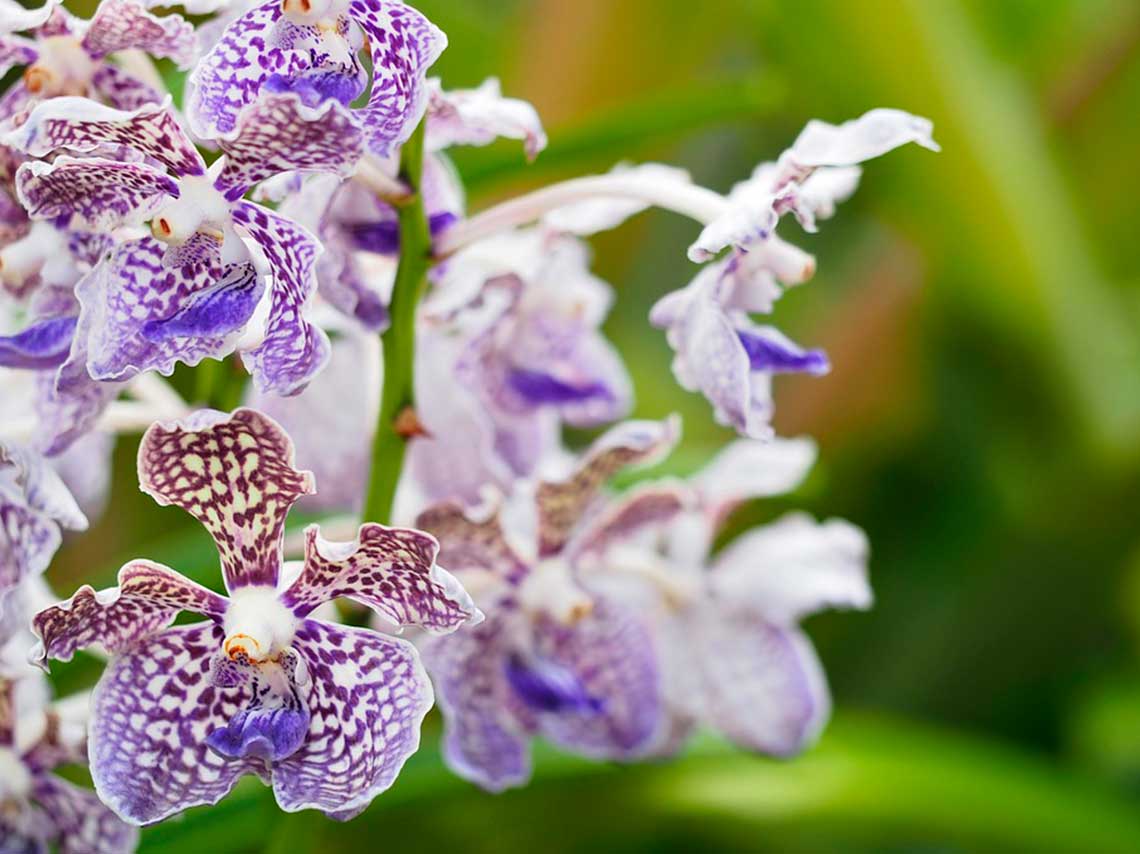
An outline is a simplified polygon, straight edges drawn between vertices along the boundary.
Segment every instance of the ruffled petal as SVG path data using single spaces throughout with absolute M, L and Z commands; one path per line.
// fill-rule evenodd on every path
M 896 109 L 878 108 L 868 112 L 859 118 L 835 125 L 818 120 L 809 121 L 787 153 L 796 165 L 807 167 L 835 166 L 851 166 L 880 156 L 896 148 L 911 142 L 936 152 L 941 150 L 932 137 L 932 121 Z
M 369 103 L 360 111 L 370 149 L 379 156 L 385 156 L 408 139 L 423 115 L 427 105 L 426 72 L 446 47 L 447 39 L 443 32 L 411 6 L 389 0 L 352 0 L 348 12 L 367 37 L 373 59 L 373 77 Z
M 125 225 L 138 225 L 153 216 L 162 205 L 179 193 L 177 182 L 165 174 L 145 164 L 115 161 L 98 158 L 80 158 L 61 156 L 51 162 L 31 161 L 21 166 L 17 174 L 17 185 L 20 198 L 32 218 L 59 220 L 66 228 L 103 233 Z
M 564 481 L 539 483 L 536 496 L 539 516 L 539 555 L 548 555 L 558 552 L 566 543 L 585 510 L 608 480 L 619 471 L 628 467 L 649 465 L 667 454 L 679 438 L 680 422 L 674 417 L 663 421 L 629 421 L 612 428 L 590 447 L 575 473 Z
M 213 622 L 168 628 L 111 660 L 94 691 L 89 745 L 90 767 L 98 796 L 119 816 L 131 824 L 150 824 L 197 805 L 218 803 L 245 773 L 264 773 L 264 763 L 259 759 L 229 760 L 215 753 L 206 743 L 208 733 L 224 726 L 246 706 L 247 687 L 222 688 L 213 683 L 211 662 L 224 640 L 224 630 Z
M 168 626 L 183 609 L 221 621 L 227 605 L 226 599 L 167 567 L 147 560 L 136 560 L 124 566 L 118 574 L 118 586 L 98 592 L 88 585 L 81 586 L 69 600 L 41 611 L 33 620 L 33 630 L 41 641 L 31 655 L 33 661 L 44 668 L 49 659 L 69 661 L 76 650 L 96 645 L 109 652 L 116 653 L 146 644 L 150 635 Z
M 0 366 L 28 369 L 45 369 L 59 366 L 67 358 L 75 332 L 77 317 L 52 317 L 36 322 L 15 335 L 0 336 Z
M 348 108 L 332 100 L 313 106 L 305 105 L 296 94 L 264 94 L 240 112 L 235 130 L 218 141 L 228 157 L 215 185 L 231 199 L 239 198 L 252 185 L 280 172 L 295 171 L 321 171 L 347 177 L 363 152 L 363 133 Z
M 603 599 L 595 599 L 592 612 L 570 626 L 551 620 L 544 620 L 536 627 L 535 648 L 537 653 L 561 664 L 577 678 L 584 696 L 599 701 L 552 712 L 539 712 L 538 719 L 542 734 L 556 744 L 587 756 L 600 758 L 629 759 L 646 752 L 662 723 L 663 709 L 660 679 L 652 639 L 646 626 L 629 611 Z
M 81 306 L 75 344 L 86 363 L 73 366 L 78 373 L 84 367 L 92 379 L 124 381 L 150 369 L 169 376 L 178 362 L 196 366 L 203 358 L 223 358 L 234 350 L 239 331 L 226 329 L 220 318 L 203 315 L 196 318 L 210 321 L 194 335 L 163 335 L 163 322 L 170 321 L 183 332 L 190 331 L 187 322 L 195 316 L 194 305 L 206 309 L 211 289 L 227 276 L 223 270 L 209 265 L 167 267 L 163 262 L 168 247 L 150 237 L 117 245 L 111 256 L 80 281 L 75 290 Z
M 163 506 L 174 504 L 183 508 L 205 525 L 218 546 L 227 589 L 232 590 L 251 585 L 276 586 L 283 557 L 284 523 L 290 508 L 299 497 L 314 492 L 312 473 L 295 470 L 292 442 L 276 423 L 257 411 L 241 408 L 229 415 L 204 409 L 183 422 L 152 425 L 144 435 L 139 451 L 139 487 Z
M 52 98 L 38 105 L 23 124 L 0 139 L 4 144 L 12 146 L 34 157 L 43 157 L 60 148 L 88 154 L 105 146 L 122 146 L 133 149 L 161 163 L 177 175 L 201 175 L 205 173 L 205 165 L 199 153 L 181 129 L 170 107 L 169 96 L 162 104 L 151 104 L 132 111 L 117 110 L 86 98 L 66 96 Z
M 316 289 L 315 261 L 322 248 L 315 238 L 301 226 L 264 207 L 241 201 L 234 210 L 234 220 L 245 228 L 264 254 L 272 275 L 271 299 L 265 337 L 261 344 L 241 356 L 260 391 L 273 391 L 279 394 L 296 394 L 328 360 L 330 347 L 327 335 L 307 319 L 308 308 Z
M 401 639 L 385 636 L 370 630 L 306 620 L 299 629 L 293 646 L 306 663 L 311 681 L 309 705 L 312 715 L 308 738 L 299 750 L 273 767 L 273 786 L 279 807 L 290 812 L 311 808 L 331 813 L 349 813 L 365 806 L 392 784 L 408 757 L 419 747 L 421 722 L 434 701 L 431 686 L 414 647 Z
M 45 774 L 37 777 L 33 797 L 50 819 L 54 827 L 53 840 L 58 846 L 59 854 L 133 854 L 138 842 L 138 830 L 122 821 L 106 806 L 102 803 L 96 793 L 64 781 L 54 776 Z
M 430 93 L 427 111 L 427 148 L 437 151 L 456 145 L 484 146 L 500 138 L 521 139 L 528 160 L 532 160 L 546 147 L 547 137 L 537 113 L 531 104 L 523 100 L 503 97 L 499 80 L 491 76 L 475 89 L 444 91 L 437 77 L 426 82 Z
M 834 519 L 819 524 L 806 514 L 791 513 L 772 523 L 750 531 L 735 540 L 718 555 L 710 575 L 712 590 L 732 609 L 739 608 L 762 614 L 772 622 L 787 625 L 825 608 L 870 608 L 873 596 L 867 578 L 868 544 L 865 534 L 858 528 L 842 520 Z
M 491 619 L 476 627 L 463 629 L 451 636 L 426 639 L 421 645 L 424 662 L 433 678 L 444 723 L 443 754 L 445 762 L 458 775 L 490 791 L 498 791 L 525 783 L 531 772 L 529 733 L 511 711 L 512 693 L 506 678 L 504 664 L 510 651 L 506 642 L 506 627 L 500 619 Z
M 195 51 L 194 26 L 177 14 L 169 14 L 160 18 L 148 12 L 143 5 L 132 0 L 101 0 L 82 40 L 82 47 L 95 58 L 114 52 L 135 49 L 144 51 L 154 57 L 171 59 L 182 69 L 190 67 Z
M 331 543 L 320 538 L 318 525 L 307 528 L 304 568 L 296 581 L 282 596 L 282 601 L 299 616 L 304 617 L 322 603 L 341 597 L 348 597 L 369 606 L 395 626 L 421 628 L 433 633 L 447 633 L 468 622 L 478 622 L 482 616 L 467 593 L 453 576 L 434 562 L 439 546 L 432 536 L 411 529 L 389 528 L 373 522 L 360 527 L 357 540 L 351 543 Z

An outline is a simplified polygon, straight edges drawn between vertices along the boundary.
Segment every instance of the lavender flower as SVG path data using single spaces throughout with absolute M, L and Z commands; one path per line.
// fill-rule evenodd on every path
M 357 55 L 366 40 L 371 51 L 372 77 L 368 105 L 356 111 L 365 130 L 368 150 L 383 158 L 410 137 L 427 104 L 426 72 L 446 46 L 446 36 L 413 8 L 392 0 L 270 0 L 251 9 L 231 23 L 211 50 L 202 59 L 188 79 L 186 104 L 191 129 L 202 138 L 215 138 L 232 132 L 238 126 L 240 113 L 263 92 L 294 92 L 311 108 L 329 99 L 347 106 L 364 92 L 369 79 Z
M 488 615 L 484 623 L 444 639 L 425 639 L 420 648 L 438 691 L 445 722 L 444 759 L 456 773 L 494 791 L 525 782 L 530 772 L 528 741 L 535 733 L 582 755 L 629 760 L 647 752 L 661 726 L 661 685 L 648 628 L 633 610 L 580 584 L 575 571 L 580 531 L 598 502 L 598 490 L 611 475 L 625 466 L 648 463 L 666 451 L 678 436 L 676 422 L 626 422 L 607 433 L 586 453 L 580 466 L 564 480 L 540 482 L 531 496 L 521 495 L 501 512 L 480 520 L 453 503 L 440 504 L 422 513 L 417 523 L 439 537 L 444 558 L 472 590 Z
M 294 500 L 314 491 L 311 473 L 294 470 L 292 443 L 274 422 L 253 410 L 239 409 L 230 416 L 204 410 L 185 423 L 154 425 L 144 437 L 139 454 L 140 484 L 161 504 L 177 504 L 203 522 L 216 540 L 229 597 L 220 595 L 163 566 L 141 559 L 122 568 L 118 587 L 98 593 L 85 585 L 68 601 L 38 614 L 33 625 L 42 642 L 33 659 L 70 659 L 75 650 L 98 644 L 113 656 L 94 694 L 90 752 L 92 775 L 101 798 L 128 823 L 150 823 L 195 805 L 218 802 L 244 774 L 255 774 L 271 785 L 282 810 L 320 809 L 339 819 L 353 816 L 389 785 L 418 744 L 420 723 L 433 698 L 413 646 L 399 639 L 315 619 L 312 611 L 328 600 L 345 596 L 372 607 L 390 623 L 443 634 L 481 616 L 451 575 L 435 565 L 436 540 L 420 532 L 366 523 L 353 543 L 325 543 L 314 526 L 307 530 L 305 561 L 298 573 L 282 566 L 284 519 Z M 182 609 L 206 616 L 202 623 L 170 626 Z

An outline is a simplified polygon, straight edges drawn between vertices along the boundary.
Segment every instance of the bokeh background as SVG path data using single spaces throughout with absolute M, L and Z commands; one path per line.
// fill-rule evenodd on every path
M 874 611 L 814 617 L 808 624 L 830 675 L 838 711 L 819 745 L 797 761 L 779 762 L 739 754 L 708 736 L 676 762 L 630 768 L 583 763 L 540 748 L 534 782 L 524 790 L 492 797 L 448 775 L 438 757 L 439 718 L 430 716 L 423 748 L 391 791 L 354 823 L 339 826 L 316 815 L 283 816 L 259 784 L 244 785 L 223 804 L 143 832 L 144 852 L 300 852 L 399 849 L 476 851 L 1132 851 L 1140 849 L 1140 133 L 1140 6 L 1133 0 L 900 0 L 893 2 L 738 0 L 416 0 L 452 42 L 436 69 L 453 88 L 499 75 L 507 93 L 532 100 L 548 125 L 551 147 L 528 167 L 514 143 L 458 153 L 473 209 L 548 180 L 607 169 L 620 160 L 661 160 L 687 167 L 700 182 L 723 191 L 784 148 L 812 116 L 840 122 L 876 106 L 894 106 L 933 118 L 942 155 L 910 147 L 868 164 L 861 189 L 817 235 L 802 235 L 790 220 L 781 231 L 818 256 L 818 276 L 780 301 L 774 321 L 800 342 L 829 350 L 835 369 L 829 377 L 778 380 L 776 425 L 784 435 L 812 434 L 822 446 L 819 468 L 797 496 L 747 507 L 734 522 L 740 528 L 797 506 L 864 526 L 873 544 Z M 597 270 L 619 294 L 608 328 L 635 375 L 641 417 L 682 412 L 687 435 L 671 470 L 692 470 L 726 440 L 703 400 L 675 386 L 664 339 L 645 320 L 651 302 L 694 275 L 683 253 L 696 231 L 688 221 L 654 211 L 595 241 Z M 121 441 L 110 510 L 90 533 L 67 544 L 49 575 L 62 593 L 81 580 L 107 584 L 130 557 L 150 556 L 217 583 L 210 542 L 178 510 L 157 508 L 135 488 L 132 441 Z M 64 689 L 91 679 L 90 664 L 57 668 Z

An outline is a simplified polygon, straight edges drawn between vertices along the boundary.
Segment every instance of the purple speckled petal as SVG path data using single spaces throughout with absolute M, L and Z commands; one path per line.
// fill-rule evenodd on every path
M 661 722 L 663 711 L 660 680 L 653 643 L 648 629 L 633 613 L 603 599 L 595 599 L 593 611 L 570 626 L 546 619 L 536 627 L 535 649 L 538 654 L 558 662 L 574 674 L 586 696 L 600 698 L 603 704 L 600 710 L 593 706 L 538 714 L 540 731 L 554 743 L 591 757 L 625 759 L 635 757 L 649 748 Z
M 805 514 L 791 513 L 770 524 L 752 530 L 733 541 L 717 557 L 709 576 L 711 588 L 727 609 L 751 611 L 781 625 L 787 625 L 825 608 L 870 608 L 872 595 L 867 576 L 868 542 L 862 531 L 849 523 L 835 518 L 819 524 Z
M 244 709 L 233 717 L 226 726 L 212 731 L 206 739 L 211 749 L 225 758 L 236 759 L 250 757 L 273 761 L 278 761 L 294 753 L 303 742 L 308 730 L 310 716 L 307 711 L 281 707 L 268 708 Z
M 82 308 L 76 338 L 86 360 L 87 374 L 98 380 L 125 381 L 144 371 L 154 370 L 169 376 L 178 362 L 195 365 L 204 358 L 222 358 L 233 350 L 236 334 L 202 335 L 151 340 L 142 333 L 145 325 L 175 317 L 199 294 L 217 283 L 224 272 L 208 266 L 173 268 L 162 264 L 168 248 L 163 243 L 149 237 L 117 245 L 110 258 L 82 279 L 75 289 Z
M 289 78 L 279 73 L 270 75 L 261 86 L 261 93 L 295 93 L 306 106 L 315 107 L 328 100 L 333 100 L 345 105 L 349 104 L 362 94 L 368 84 L 368 74 L 354 53 L 350 62 L 342 65 L 306 69 Z
M 88 434 L 107 405 L 117 397 L 122 389 L 122 384 L 92 380 L 85 367 L 86 353 L 73 344 L 72 353 L 56 375 L 46 371 L 36 376 L 37 394 L 34 406 L 40 429 L 39 446 L 46 455 L 55 456 L 64 452 L 78 439 Z
M 43 573 L 61 541 L 60 525 L 76 530 L 86 528 L 87 521 L 59 477 L 42 457 L 26 448 L 0 444 L 0 601 L 26 577 Z
M 133 0 L 101 0 L 82 40 L 82 47 L 93 57 L 98 58 L 117 51 L 136 49 L 141 50 L 157 58 L 170 58 L 182 69 L 190 67 L 195 51 L 194 26 L 179 15 L 169 14 L 160 18 L 148 12 L 143 5 Z
M 219 548 L 227 590 L 252 585 L 276 586 L 282 560 L 284 525 L 290 507 L 300 496 L 314 492 L 312 474 L 294 469 L 292 442 L 276 423 L 257 411 L 241 408 L 228 415 L 204 409 L 182 423 L 154 424 L 147 430 L 140 445 L 138 465 L 140 488 L 163 506 L 174 504 L 189 512 L 209 530 Z
M 115 65 L 104 63 L 99 66 L 92 79 L 92 86 L 102 100 L 118 110 L 133 111 L 149 104 L 160 104 L 165 96 L 157 90 Z
M 100 158 L 80 158 L 61 156 L 51 162 L 31 161 L 21 166 L 16 176 L 20 198 L 32 218 L 60 220 L 65 228 L 96 232 L 106 232 L 123 225 L 137 225 L 150 218 L 170 197 L 179 195 L 178 184 L 167 175 L 145 164 L 113 161 Z
M 370 149 L 379 156 L 385 156 L 408 139 L 423 115 L 427 105 L 426 72 L 447 46 L 447 37 L 425 17 L 412 7 L 389 0 L 351 0 L 349 14 L 367 36 L 373 60 L 373 78 L 369 104 L 361 111 Z
M 296 94 L 284 94 L 263 94 L 253 103 L 242 110 L 233 133 L 221 138 L 219 144 L 227 155 L 225 165 L 215 184 L 231 199 L 239 198 L 252 185 L 280 172 L 293 171 L 324 171 L 347 177 L 363 152 L 363 133 L 348 108 L 333 100 L 316 106 L 306 106 Z
M 507 627 L 501 618 L 493 618 L 476 627 L 467 627 L 450 636 L 425 640 L 421 645 L 422 656 L 438 692 L 438 701 L 444 720 L 443 756 L 446 763 L 456 774 L 491 791 L 498 791 L 525 783 L 531 772 L 529 734 L 523 723 L 511 712 L 512 692 L 507 681 L 504 664 L 510 652 L 506 642 Z
M 60 366 L 67 357 L 75 330 L 77 318 L 72 316 L 51 318 L 36 322 L 15 335 L 0 336 L 0 366 L 30 369 L 43 369 Z
M 190 295 L 181 308 L 168 317 L 146 321 L 141 328 L 141 333 L 148 341 L 159 343 L 178 338 L 193 337 L 213 338 L 226 336 L 244 327 L 254 313 L 262 294 L 264 284 L 251 263 L 229 265 L 223 269 L 218 282 Z
M 133 854 L 138 844 L 138 830 L 122 821 L 101 801 L 95 792 L 80 787 L 49 774 L 40 774 L 36 776 L 32 795 L 35 801 L 51 820 L 54 830 L 52 839 L 59 847 L 60 854 Z
M 280 0 L 270 0 L 249 10 L 229 24 L 208 53 L 199 60 L 187 81 L 185 107 L 191 130 L 201 138 L 213 138 L 234 131 L 241 108 L 254 101 L 262 86 L 271 75 L 279 73 L 287 77 L 305 67 L 293 52 L 282 47 L 277 32 L 282 21 Z
M 287 394 L 298 393 L 329 358 L 329 342 L 325 333 L 305 318 L 316 288 L 315 261 L 322 248 L 313 236 L 298 224 L 264 207 L 241 201 L 234 210 L 234 218 L 249 234 L 262 250 L 272 273 L 271 298 L 265 338 L 257 347 L 241 356 L 259 390 Z
M 5 75 L 12 67 L 28 65 L 34 63 L 39 53 L 33 41 L 19 36 L 11 35 L 0 35 L 0 75 Z
M 152 823 L 196 805 L 218 803 L 245 773 L 264 773 L 264 765 L 259 759 L 230 760 L 217 755 L 206 743 L 208 733 L 223 726 L 245 707 L 248 687 L 222 688 L 211 683 L 212 659 L 224 641 L 224 630 L 212 622 L 170 628 L 146 638 L 146 642 L 112 659 L 96 687 L 93 698 L 89 750 L 91 772 L 99 797 L 123 819 L 133 824 Z
M 369 606 L 397 627 L 415 626 L 433 633 L 447 633 L 470 621 L 478 622 L 481 616 L 468 595 L 452 575 L 434 563 L 439 546 L 433 537 L 416 530 L 386 527 L 375 523 L 367 523 L 360 528 L 357 540 L 351 543 L 333 543 L 322 540 L 316 525 L 306 528 L 305 564 L 300 576 L 282 596 L 283 602 L 299 616 L 305 616 L 322 603 L 341 597 L 348 597 Z
M 472 520 L 459 503 L 445 501 L 424 511 L 416 518 L 416 526 L 432 534 L 440 544 L 440 560 L 455 571 L 478 570 L 491 572 L 506 581 L 517 581 L 527 572 L 527 566 L 506 539 L 498 514 L 483 520 Z
M 633 537 L 643 529 L 668 524 L 686 510 L 692 500 L 691 492 L 682 484 L 662 483 L 652 483 L 632 489 L 608 505 L 598 514 L 589 519 L 583 529 L 576 533 L 573 546 L 574 557 L 602 553 L 612 543 Z
M 737 329 L 737 335 L 749 360 L 751 370 L 775 373 L 806 373 L 819 375 L 829 373 L 830 365 L 825 353 L 820 350 L 804 350 L 772 326 L 755 326 L 750 324 L 746 329 Z
M 181 611 L 185 610 L 208 616 L 219 621 L 223 618 L 227 604 L 226 599 L 165 566 L 146 560 L 135 560 L 120 569 L 117 587 L 98 592 L 88 585 L 81 586 L 69 600 L 41 611 L 33 619 L 33 628 L 40 641 L 32 656 L 34 662 L 44 667 L 49 659 L 69 661 L 76 650 L 97 644 L 109 652 L 120 652 L 145 642 L 148 636 L 168 626 Z
M 279 806 L 288 812 L 314 807 L 329 813 L 343 813 L 362 808 L 392 784 L 407 758 L 419 747 L 421 721 L 433 703 L 432 689 L 415 649 L 408 642 L 365 629 L 306 620 L 299 629 L 293 646 L 307 666 L 312 685 L 308 703 L 312 716 L 307 740 L 299 750 L 273 767 L 273 787 Z
M 565 481 L 540 483 L 536 494 L 539 516 L 539 549 L 541 556 L 556 553 L 564 546 L 586 509 L 609 479 L 620 470 L 628 467 L 649 465 L 668 453 L 679 437 L 680 428 L 678 419 L 672 418 L 661 422 L 643 421 L 626 422 L 613 428 L 596 441 L 586 453 L 576 472 Z
M 53 98 L 38 104 L 23 124 L 3 137 L 0 141 L 35 157 L 43 157 L 60 148 L 88 154 L 106 146 L 126 146 L 162 163 L 176 175 L 200 175 L 205 173 L 205 165 L 200 155 L 180 127 L 167 99 L 163 104 L 150 104 L 133 111 L 116 110 L 86 98 L 66 96 Z
M 527 159 L 532 160 L 546 147 L 547 138 L 538 115 L 532 105 L 525 101 L 503 97 L 498 78 L 488 78 L 476 89 L 444 91 L 438 79 L 428 80 L 430 94 L 427 112 L 427 148 L 436 151 L 456 145 L 486 145 L 499 138 L 522 139 Z

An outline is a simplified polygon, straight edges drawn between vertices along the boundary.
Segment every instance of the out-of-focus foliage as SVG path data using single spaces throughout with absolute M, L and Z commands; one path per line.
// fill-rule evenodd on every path
M 783 148 L 811 116 L 839 122 L 875 106 L 894 106 L 933 118 L 943 154 L 906 150 L 867 167 L 861 192 L 804 244 L 820 260 L 818 277 L 780 302 L 778 323 L 799 342 L 829 349 L 835 369 L 826 379 L 790 378 L 777 383 L 779 431 L 820 437 L 822 466 L 795 504 L 864 526 L 871 538 L 877 606 L 870 614 L 829 615 L 810 622 L 842 711 L 820 747 L 797 762 L 776 765 L 707 745 L 680 762 L 633 769 L 599 768 L 542 753 L 536 784 L 520 793 L 490 797 L 450 777 L 429 748 L 363 818 L 341 827 L 315 816 L 278 817 L 264 792 L 253 786 L 211 811 L 143 833 L 145 851 L 321 851 L 405 844 L 467 850 L 959 850 L 1133 850 L 1140 845 L 1140 588 L 1135 579 L 1140 542 L 1140 164 L 1140 7 L 1133 0 L 798 2 L 639 0 L 421 0 L 417 3 L 452 39 L 437 71 L 454 87 L 499 74 L 507 93 L 532 100 L 548 124 L 552 146 L 529 168 L 512 144 L 461 154 L 474 208 L 551 177 L 606 169 L 619 159 L 662 159 L 687 167 L 703 182 L 724 189 Z M 599 270 L 620 292 L 609 329 L 636 377 L 639 415 L 684 414 L 687 439 L 672 465 L 692 469 L 723 439 L 702 399 L 680 391 L 668 373 L 668 346 L 645 322 L 649 305 L 695 272 L 684 256 L 692 225 L 655 212 L 595 241 Z M 159 509 L 134 489 L 132 443 L 121 442 L 110 517 L 60 555 L 50 575 L 59 590 L 110 580 L 122 560 L 143 554 L 211 579 L 213 548 L 176 509 Z M 741 513 L 753 521 L 785 509 L 770 502 Z M 61 669 L 60 679 L 81 683 L 86 675 L 79 663 Z

